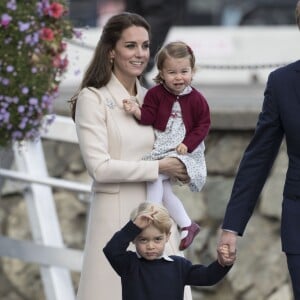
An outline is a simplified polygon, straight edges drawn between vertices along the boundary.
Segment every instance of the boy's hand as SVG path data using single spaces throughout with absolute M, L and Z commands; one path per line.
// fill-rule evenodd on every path
M 133 222 L 133 223 L 141 229 L 143 229 L 147 227 L 151 224 L 153 220 L 153 216 L 158 212 L 153 209 L 152 208 L 152 212 L 148 213 L 150 212 L 145 213 L 141 212 L 135 219 Z
M 237 256 L 231 257 L 230 252 L 229 245 L 223 245 L 218 248 L 218 262 L 223 266 L 229 266 L 233 264 Z
M 187 153 L 188 149 L 188 148 L 185 144 L 181 143 L 176 147 L 176 150 L 178 154 L 182 154 L 183 155 Z
M 219 248 L 219 253 L 224 257 L 228 259 L 230 257 L 229 252 L 229 247 L 228 245 L 224 245 Z

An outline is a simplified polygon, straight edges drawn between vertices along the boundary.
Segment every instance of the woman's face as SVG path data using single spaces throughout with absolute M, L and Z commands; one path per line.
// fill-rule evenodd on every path
M 123 31 L 120 39 L 116 44 L 115 49 L 112 50 L 110 54 L 112 59 L 114 60 L 114 64 L 113 69 L 114 73 L 121 82 L 124 77 L 124 80 L 128 80 L 129 77 L 134 78 L 142 74 L 149 60 L 149 35 L 147 31 L 144 27 L 131 26 Z

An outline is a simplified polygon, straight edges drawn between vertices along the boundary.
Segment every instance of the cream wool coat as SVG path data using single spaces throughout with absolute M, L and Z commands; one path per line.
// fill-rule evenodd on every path
M 93 178 L 92 195 L 82 270 L 77 298 L 79 300 L 121 300 L 121 288 L 120 279 L 109 264 L 102 251 L 103 247 L 116 231 L 120 229 L 129 219 L 131 211 L 141 202 L 146 200 L 146 187 L 145 182 L 157 179 L 158 175 L 158 161 L 143 161 L 140 157 L 152 150 L 154 135 L 151 127 L 139 125 L 134 118 L 123 111 L 122 99 L 128 99 L 130 95 L 114 75 L 106 86 L 99 89 L 91 88 L 85 88 L 80 92 L 77 102 L 75 119 L 77 134 L 82 155 L 89 174 Z M 178 254 L 178 242 L 179 236 L 175 224 L 172 229 L 172 236 L 166 250 L 167 254 Z M 145 91 L 137 80 L 137 100 L 142 103 Z M 190 288 L 186 288 L 185 300 L 192 299 Z

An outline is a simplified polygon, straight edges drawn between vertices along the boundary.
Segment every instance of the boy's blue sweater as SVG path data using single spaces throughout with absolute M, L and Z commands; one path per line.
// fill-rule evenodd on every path
M 135 252 L 127 250 L 129 243 L 142 231 L 130 220 L 120 231 L 116 233 L 103 249 L 104 253 L 112 266 L 121 278 L 122 286 L 122 300 L 183 300 L 184 289 L 185 285 L 204 286 L 214 285 L 224 277 L 230 269 L 230 267 L 223 267 L 216 261 L 207 266 L 198 264 L 194 265 L 188 260 L 183 257 L 177 256 L 169 256 L 175 261 L 168 261 L 163 258 L 149 261 L 143 258 L 139 258 Z

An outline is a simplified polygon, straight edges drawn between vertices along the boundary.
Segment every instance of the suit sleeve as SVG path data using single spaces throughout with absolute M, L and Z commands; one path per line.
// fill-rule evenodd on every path
M 284 132 L 281 122 L 276 94 L 274 90 L 275 85 L 274 80 L 274 73 L 271 73 L 268 80 L 264 95 L 264 101 L 262 110 L 259 116 L 258 121 L 254 135 L 243 156 L 239 167 L 233 187 L 232 192 L 225 214 L 223 225 L 223 229 L 227 229 L 235 231 L 240 235 L 242 235 L 254 209 L 261 191 L 265 183 L 278 152 L 283 138 Z
M 76 112 L 75 119 L 78 138 L 81 151 L 85 164 L 90 175 L 96 182 L 105 183 L 135 182 L 148 181 L 156 179 L 158 175 L 158 161 L 147 161 L 141 160 L 134 161 L 122 160 L 117 157 L 112 155 L 112 151 L 117 151 L 117 149 L 109 149 L 108 132 L 106 120 L 106 109 L 105 105 L 94 92 L 88 89 L 83 89 L 79 95 L 76 106 Z

